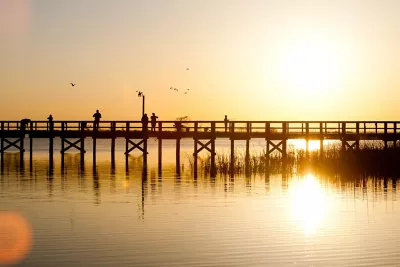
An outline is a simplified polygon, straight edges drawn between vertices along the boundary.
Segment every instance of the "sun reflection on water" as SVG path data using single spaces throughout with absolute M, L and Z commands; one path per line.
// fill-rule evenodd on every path
M 289 194 L 291 202 L 292 212 L 293 217 L 296 224 L 300 224 L 303 229 L 304 233 L 308 236 L 316 234 L 318 229 L 326 219 L 328 212 L 328 207 L 329 205 L 327 196 L 320 184 L 313 175 L 309 174 L 301 180 L 292 184 L 289 190 Z

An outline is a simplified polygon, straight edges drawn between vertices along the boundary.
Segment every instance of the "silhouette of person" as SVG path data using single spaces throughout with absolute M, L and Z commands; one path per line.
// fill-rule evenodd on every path
M 96 110 L 96 113 L 93 115 L 94 119 L 94 130 L 97 131 L 99 127 L 100 118 L 102 117 L 99 111 L 100 110 Z
M 22 119 L 21 122 L 21 131 L 25 131 L 26 130 L 26 126 L 32 121 L 30 119 L 24 118 L 26 119 Z
M 156 113 L 152 113 L 151 120 L 151 131 L 155 131 L 156 127 L 156 123 L 158 118 L 159 117 L 154 114 Z
M 149 119 L 147 115 L 148 114 L 144 114 L 142 117 L 141 121 L 142 123 L 142 131 L 147 132 L 148 125 Z
M 229 121 L 227 117 L 227 116 L 226 114 L 224 120 L 225 128 L 225 132 L 227 132 L 228 126 L 228 121 Z
M 48 125 L 50 126 L 48 126 L 50 131 L 52 131 L 54 126 L 53 121 L 53 116 L 50 114 L 48 118 L 47 118 L 49 122 Z

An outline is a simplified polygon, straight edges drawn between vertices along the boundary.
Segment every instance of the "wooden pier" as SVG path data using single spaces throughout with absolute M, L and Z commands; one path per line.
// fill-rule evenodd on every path
M 197 170 L 197 162 L 198 154 L 205 149 L 211 156 L 211 170 L 215 169 L 215 139 L 229 139 L 231 143 L 231 164 L 234 163 L 235 140 L 246 140 L 246 160 L 249 160 L 249 145 L 250 139 L 261 138 L 266 140 L 266 159 L 275 151 L 281 153 L 284 159 L 287 154 L 287 141 L 291 139 L 306 139 L 306 150 L 308 154 L 308 144 L 310 140 L 320 140 L 320 152 L 323 156 L 323 140 L 337 140 L 342 142 L 342 151 L 359 151 L 361 140 L 382 140 L 386 149 L 390 146 L 395 147 L 397 142 L 400 138 L 399 127 L 400 122 L 394 121 L 228 121 L 158 121 L 156 127 L 152 127 L 151 123 L 144 125 L 139 121 L 101 121 L 97 127 L 93 121 L 0 121 L 0 143 L 1 161 L 3 165 L 4 152 L 11 148 L 15 148 L 20 151 L 21 160 L 25 151 L 24 139 L 28 136 L 30 158 L 32 158 L 34 138 L 49 139 L 49 161 L 53 161 L 54 146 L 53 142 L 54 138 L 61 138 L 61 154 L 63 160 L 65 152 L 74 149 L 80 152 L 82 165 L 85 157 L 85 138 L 93 138 L 93 160 L 96 161 L 96 139 L 111 139 L 111 162 L 115 164 L 115 138 L 124 138 L 126 144 L 125 151 L 126 159 L 132 151 L 137 150 L 143 154 L 144 163 L 147 164 L 147 142 L 149 138 L 158 138 L 158 161 L 160 167 L 162 160 L 162 141 L 166 139 L 176 140 L 176 162 L 178 171 L 180 163 L 180 142 L 182 138 L 189 138 L 194 140 L 194 146 L 193 153 L 195 174 Z

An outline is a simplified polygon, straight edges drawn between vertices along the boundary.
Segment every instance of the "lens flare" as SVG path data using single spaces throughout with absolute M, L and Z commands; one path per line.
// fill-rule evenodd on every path
M 32 233 L 31 228 L 29 224 L 25 218 L 21 215 L 17 213 L 13 212 L 0 212 L 0 264 L 16 264 L 22 261 L 29 252 L 31 248 L 32 244 Z

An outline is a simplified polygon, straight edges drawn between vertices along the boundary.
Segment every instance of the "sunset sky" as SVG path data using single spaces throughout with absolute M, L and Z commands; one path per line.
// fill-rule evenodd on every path
M 50 113 L 55 119 L 88 120 L 98 108 L 105 119 L 136 120 L 141 117 L 141 100 L 135 91 L 143 91 L 146 96 L 146 113 L 154 112 L 162 119 L 172 119 L 186 115 L 193 119 L 210 120 L 222 119 L 226 113 L 231 120 L 400 120 L 400 0 L 351 0 L 319 1 L 285 0 L 235 1 L 231 0 L 145 1 L 121 0 L 116 1 L 92 0 L 0 0 L 0 120 L 10 120 L 26 118 L 45 120 Z M 178 88 L 180 92 L 172 91 L 170 87 Z M 72 88 L 70 82 L 78 84 Z M 187 95 L 182 92 L 191 89 Z

